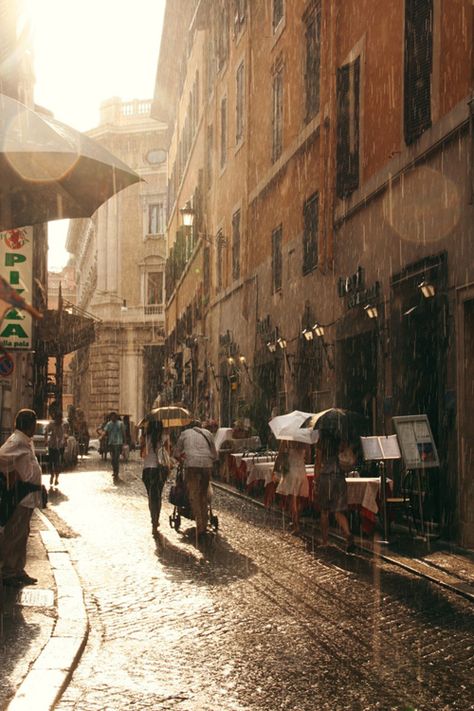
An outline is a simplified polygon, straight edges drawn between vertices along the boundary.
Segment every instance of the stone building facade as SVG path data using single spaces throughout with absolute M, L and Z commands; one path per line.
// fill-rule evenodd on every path
M 87 133 L 132 167 L 141 177 L 143 181 L 115 195 L 96 211 L 92 219 L 71 221 L 66 247 L 74 256 L 77 290 L 77 306 L 101 320 L 95 327 L 96 337 L 93 344 L 77 352 L 75 360 L 74 403 L 84 410 L 91 432 L 102 422 L 104 413 L 114 410 L 130 416 L 132 423 L 140 420 L 152 404 L 158 392 L 162 376 L 162 348 L 164 341 L 164 268 L 167 252 L 165 230 L 167 202 L 165 126 L 150 118 L 150 101 L 123 101 L 113 98 L 102 104 L 100 125 Z
M 338 406 L 364 413 L 374 434 L 392 433 L 392 416 L 427 413 L 440 455 L 440 468 L 427 473 L 430 517 L 444 534 L 467 545 L 474 544 L 473 470 L 474 434 L 469 413 L 473 383 L 474 194 L 473 5 L 469 0 L 401 0 L 388 6 L 373 0 L 327 0 L 197 1 L 167 2 L 152 114 L 169 125 L 169 188 L 167 290 L 167 393 L 226 426 L 242 415 L 263 426 L 273 412 Z M 194 218 L 192 229 L 182 226 L 182 208 L 191 207 Z

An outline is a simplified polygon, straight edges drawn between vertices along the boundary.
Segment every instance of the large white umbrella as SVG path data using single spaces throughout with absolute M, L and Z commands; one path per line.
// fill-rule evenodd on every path
M 0 94 L 0 230 L 4 230 L 41 223 L 57 219 L 90 217 L 103 202 L 122 189 L 141 180 L 140 176 L 113 154 L 93 139 L 39 111 L 32 110 L 20 102 L 4 94 Z
M 308 444 L 312 444 L 316 443 L 319 437 L 319 431 L 311 428 L 302 428 L 302 425 L 311 418 L 315 414 L 296 410 L 292 412 L 274 417 L 269 423 L 270 428 L 277 439 L 291 441 L 296 441 Z

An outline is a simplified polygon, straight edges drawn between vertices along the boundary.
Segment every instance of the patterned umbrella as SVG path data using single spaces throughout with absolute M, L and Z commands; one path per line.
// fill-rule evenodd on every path
M 162 422 L 165 429 L 175 427 L 183 427 L 189 425 L 193 419 L 191 412 L 180 406 L 171 405 L 169 406 L 164 406 L 152 409 L 139 423 L 138 426 L 142 427 L 147 420 L 158 420 Z

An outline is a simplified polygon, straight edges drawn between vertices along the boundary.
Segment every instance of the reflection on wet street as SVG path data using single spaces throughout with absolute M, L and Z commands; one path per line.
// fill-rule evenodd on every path
M 167 523 L 171 508 L 165 499 L 158 540 L 153 540 L 138 458 L 122 466 L 123 483 L 114 487 L 108 465 L 93 455 L 75 471 L 62 476 L 59 492 L 50 502 L 51 517 L 64 537 L 84 587 L 91 629 L 86 649 L 58 708 L 85 711 L 96 709 L 270 710 L 405 709 L 469 709 L 472 697 L 472 646 L 473 618 L 468 603 L 422 580 L 387 565 L 379 566 L 360 556 L 347 556 L 335 545 L 323 550 L 283 531 L 280 515 L 264 511 L 243 500 L 215 490 L 214 498 L 221 529 L 198 548 L 194 545 L 193 522 L 183 518 L 182 532 L 176 532 Z

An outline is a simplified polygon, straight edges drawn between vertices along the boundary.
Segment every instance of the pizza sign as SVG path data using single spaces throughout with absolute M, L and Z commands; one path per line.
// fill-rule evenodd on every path
M 0 274 L 11 287 L 27 301 L 31 302 L 32 280 L 33 275 L 32 264 L 33 257 L 32 242 L 33 227 L 24 227 L 0 232 Z M 0 325 L 0 346 L 9 349 L 32 349 L 32 316 L 25 311 L 3 303 L 6 310 Z

